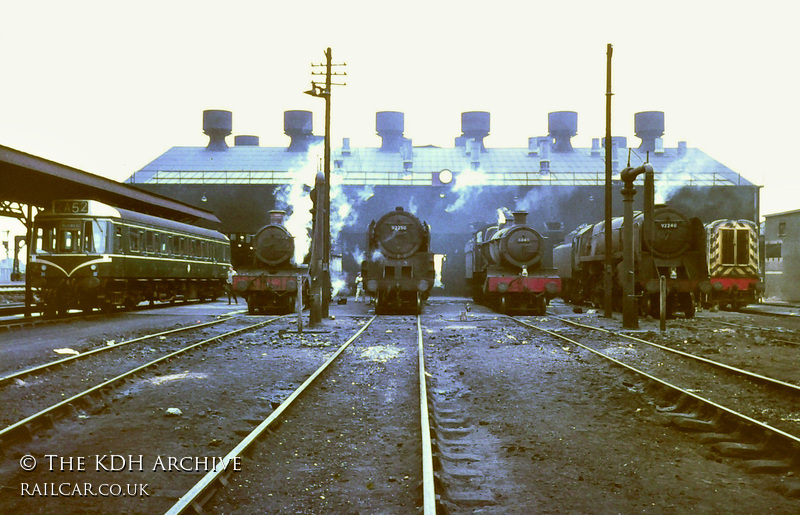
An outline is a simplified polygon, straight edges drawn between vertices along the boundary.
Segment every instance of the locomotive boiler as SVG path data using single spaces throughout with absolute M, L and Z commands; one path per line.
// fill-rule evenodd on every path
M 116 207 L 92 200 L 55 200 L 51 209 L 38 214 L 34 223 L 34 243 L 27 275 L 45 314 L 64 313 L 70 309 L 90 311 L 94 308 L 110 310 L 120 306 L 132 308 L 143 301 L 173 301 L 177 298 L 207 300 L 222 295 L 230 259 L 229 239 L 219 232 Z
M 284 226 L 285 211 L 275 210 L 270 212 L 270 221 L 255 234 L 249 238 L 248 255 L 239 255 L 237 274 L 233 278 L 233 288 L 237 294 L 245 298 L 250 313 L 262 312 L 266 313 L 285 314 L 294 311 L 298 294 L 302 291 L 307 292 L 308 272 L 307 267 L 295 264 L 294 256 L 295 250 L 294 238 Z
M 656 205 L 653 210 L 652 230 L 646 229 L 643 212 L 636 212 L 633 217 L 635 294 L 639 302 L 639 314 L 659 316 L 659 281 L 662 276 L 666 279 L 668 316 L 679 310 L 689 319 L 695 315 L 695 304 L 702 294 L 710 291 L 705 252 L 705 235 L 702 223 L 698 218 L 689 218 L 682 213 L 665 205 Z M 563 282 L 563 298 L 572 303 L 589 303 L 601 308 L 604 301 L 605 221 L 580 227 L 568 236 L 564 244 L 556 247 L 553 252 L 554 264 Z M 611 220 L 613 268 L 612 295 L 615 310 L 622 310 L 623 217 L 618 217 Z
M 705 225 L 708 241 L 708 266 L 712 291 L 704 297 L 704 305 L 737 310 L 746 305 L 758 302 L 764 290 L 759 271 L 759 238 L 756 224 L 749 220 L 720 219 Z
M 465 247 L 466 267 L 466 279 L 476 303 L 485 304 L 501 313 L 518 312 L 544 315 L 549 301 L 561 291 L 561 280 L 554 269 L 545 267 L 545 240 L 539 233 L 527 224 L 527 212 L 515 212 L 513 222 L 489 226 L 474 232 Z
M 394 311 L 409 311 L 419 314 L 435 283 L 434 254 L 430 252 L 430 226 L 402 208 L 398 207 L 393 211 L 386 213 L 379 219 L 370 223 L 367 233 L 367 257 L 362 263 L 362 277 L 366 292 L 376 302 L 376 313 L 384 313 Z

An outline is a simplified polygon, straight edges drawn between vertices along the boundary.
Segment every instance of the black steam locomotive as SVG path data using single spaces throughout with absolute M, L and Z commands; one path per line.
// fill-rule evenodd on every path
M 228 238 L 219 232 L 110 206 L 93 200 L 55 200 L 51 211 L 40 212 L 34 223 L 34 242 L 27 274 L 45 314 L 63 313 L 70 309 L 90 310 L 96 307 L 107 310 L 120 306 L 131 308 L 143 301 L 171 301 L 177 299 L 213 299 L 222 294 L 230 261 L 230 248 Z
M 475 232 L 465 247 L 466 267 L 466 279 L 476 303 L 485 304 L 501 313 L 518 312 L 545 315 L 547 303 L 561 291 L 561 280 L 554 269 L 545 267 L 544 256 L 546 252 L 543 237 L 527 224 L 527 212 L 514 212 L 513 222 L 489 226 Z
M 295 250 L 294 238 L 284 226 L 285 211 L 270 211 L 270 221 L 253 236 L 242 239 L 237 245 L 237 274 L 233 278 L 233 288 L 237 294 L 246 298 L 249 313 L 258 312 L 280 314 L 286 314 L 295 311 L 298 293 L 302 290 L 304 297 L 308 289 L 308 267 L 295 264 L 294 256 Z M 240 245 L 243 241 L 247 242 L 245 246 Z
M 653 210 L 652 237 L 647 232 L 643 212 L 634 214 L 634 240 L 635 282 L 640 314 L 658 316 L 660 305 L 659 296 L 661 275 L 666 278 L 667 298 L 667 313 L 670 317 L 676 311 L 681 311 L 688 319 L 695 315 L 695 303 L 702 293 L 708 293 L 711 288 L 706 261 L 705 230 L 699 218 L 689 218 L 682 213 L 665 205 L 656 205 Z M 605 222 L 582 226 L 568 236 L 566 243 L 555 248 L 553 253 L 554 265 L 563 281 L 563 299 L 573 303 L 590 303 L 597 307 L 602 307 L 604 299 Z M 623 217 L 612 219 L 613 290 L 614 310 L 621 310 L 622 299 Z
M 376 313 L 405 310 L 419 314 L 423 303 L 428 297 L 435 281 L 434 256 L 430 251 L 430 226 L 412 214 L 397 206 L 396 210 L 383 215 L 377 222 L 373 220 L 368 227 L 367 240 L 367 259 L 362 262 L 362 277 L 366 291 L 376 303 Z

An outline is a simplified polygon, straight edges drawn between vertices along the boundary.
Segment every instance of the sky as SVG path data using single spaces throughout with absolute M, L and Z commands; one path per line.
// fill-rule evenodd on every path
M 0 0 L 2 76 L 0 83 L 0 144 L 121 182 L 173 146 L 205 146 L 208 140 L 202 132 L 202 110 L 215 108 L 233 111 L 233 134 L 258 134 L 262 146 L 287 146 L 290 139 L 283 133 L 283 111 L 295 109 L 314 111 L 314 134 L 324 134 L 324 101 L 302 94 L 310 87 L 312 63 L 324 63 L 324 49 L 331 47 L 334 63 L 347 63 L 332 96 L 332 138 L 336 147 L 348 136 L 353 147 L 379 147 L 374 113 L 389 110 L 405 112 L 405 134 L 414 144 L 452 147 L 464 111 L 490 111 L 492 120 L 486 147 L 526 147 L 528 137 L 547 135 L 547 113 L 564 110 L 578 112 L 578 131 L 572 146 L 591 147 L 591 140 L 605 135 L 607 45 L 612 44 L 612 133 L 638 146 L 633 127 L 634 112 L 665 111 L 664 145 L 670 149 L 684 140 L 762 187 L 762 214 L 800 209 L 798 168 L 793 153 L 800 138 L 800 30 L 795 26 L 800 4 L 786 0 L 766 0 L 756 3 L 737 0 L 610 1 L 564 0 L 556 2 L 407 0 L 400 2 L 306 0 L 302 2 L 143 0 L 135 2 L 41 0 L 24 2 Z

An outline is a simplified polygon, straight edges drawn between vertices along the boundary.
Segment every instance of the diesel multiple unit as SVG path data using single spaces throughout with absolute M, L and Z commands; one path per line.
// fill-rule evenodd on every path
M 52 210 L 39 213 L 34 223 L 34 241 L 28 275 L 45 313 L 52 314 L 73 309 L 113 308 L 120 305 L 131 308 L 143 301 L 171 301 L 177 298 L 206 300 L 213 299 L 222 294 L 230 261 L 230 247 L 228 238 L 219 232 L 111 206 L 92 200 L 58 200 L 53 202 Z

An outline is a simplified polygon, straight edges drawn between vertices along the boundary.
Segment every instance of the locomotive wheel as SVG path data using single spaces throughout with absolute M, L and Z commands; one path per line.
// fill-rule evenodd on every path
M 505 295 L 501 295 L 499 301 L 498 313 L 505 314 L 507 313 L 507 308 L 506 297 Z
M 651 295 L 645 293 L 641 295 L 639 306 L 639 316 L 645 317 L 653 315 L 652 314 Z
M 416 314 L 421 314 L 422 308 L 422 302 L 421 295 L 418 291 L 416 294 Z
M 547 304 L 544 296 L 540 296 L 534 299 L 535 306 L 534 313 L 543 317 L 546 313 L 546 308 Z
M 694 301 L 693 294 L 689 293 L 680 294 L 679 301 L 679 305 L 681 310 L 683 311 L 686 318 L 694 318 L 695 314 L 695 305 Z

